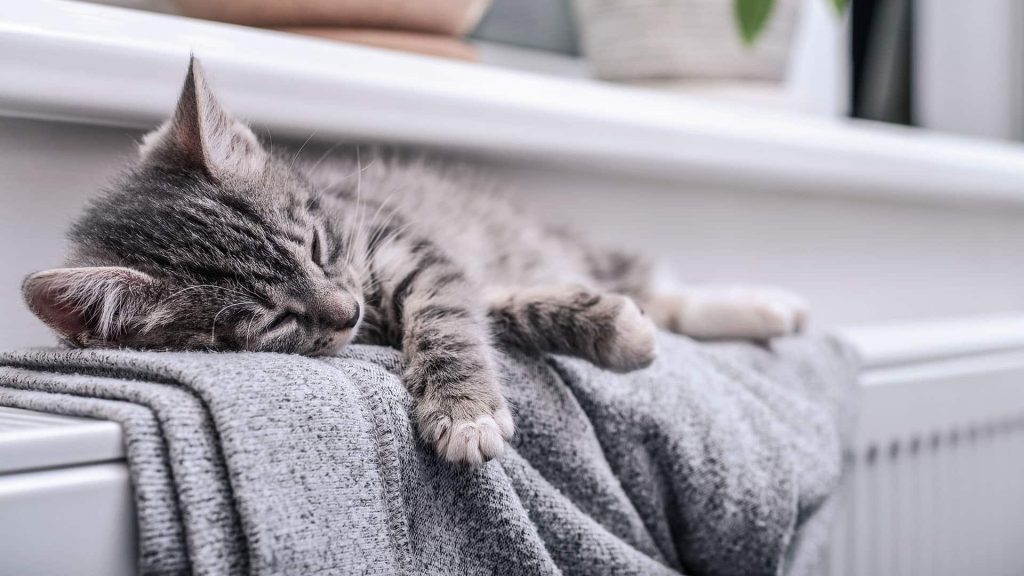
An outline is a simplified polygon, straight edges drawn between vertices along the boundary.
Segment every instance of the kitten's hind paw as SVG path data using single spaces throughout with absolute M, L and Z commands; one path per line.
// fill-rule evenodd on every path
M 807 324 L 807 306 L 801 297 L 787 291 L 765 287 L 729 287 L 695 290 L 676 295 L 659 296 L 654 303 L 671 312 L 668 327 L 676 332 L 700 339 L 737 339 L 764 340 L 801 332 Z
M 503 406 L 494 412 L 482 414 L 474 418 L 454 418 L 440 413 L 420 420 L 424 436 L 433 442 L 436 452 L 450 462 L 475 468 L 502 454 L 507 440 L 511 439 L 514 432 L 514 426 L 511 413 L 507 407 Z
M 760 321 L 753 323 L 758 327 L 752 332 L 751 337 L 764 339 L 802 332 L 807 322 L 807 310 L 806 305 L 799 297 L 780 291 L 774 291 L 763 295 L 760 299 L 756 298 L 751 305 L 752 310 L 760 316 Z

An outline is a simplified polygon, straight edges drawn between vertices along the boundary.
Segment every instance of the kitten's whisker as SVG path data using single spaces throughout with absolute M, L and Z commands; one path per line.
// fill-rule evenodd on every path
M 354 176 L 360 176 L 374 165 L 377 160 L 377 157 L 375 157 L 370 160 L 366 166 L 359 167 L 354 171 L 344 176 L 340 177 L 340 180 L 346 180 Z M 357 155 L 357 164 L 358 162 L 358 153 Z M 358 146 L 357 149 L 358 152 Z
M 384 248 L 388 247 L 397 240 L 407 231 L 412 227 L 414 223 L 410 221 L 405 223 L 400 227 L 380 240 L 373 251 L 370 255 L 370 258 L 374 257 Z
M 367 258 L 371 259 L 379 252 L 381 248 L 387 245 L 386 243 L 395 240 L 411 227 L 412 222 L 405 222 L 402 226 L 387 233 L 383 233 L 378 237 L 371 238 L 372 249 L 368 253 Z M 381 231 L 392 223 L 397 216 L 397 212 L 392 212 L 386 220 L 380 226 Z
M 310 135 L 303 143 L 298 150 L 293 156 L 289 165 L 290 168 L 294 166 L 295 162 L 306 146 L 315 136 L 318 132 L 318 129 L 314 129 L 314 131 Z
M 344 141 L 338 141 L 329 147 L 307 171 L 311 173 L 315 171 L 325 159 L 333 153 Z
M 368 248 L 381 242 L 384 236 L 383 230 L 393 221 L 397 214 L 397 211 L 392 210 L 383 221 L 378 224 L 377 231 L 367 240 Z M 379 205 L 377 210 L 369 222 L 372 223 L 376 221 L 385 207 L 395 196 L 397 190 L 393 190 Z M 375 250 L 368 251 L 368 257 L 372 257 Z
M 396 194 L 396 190 L 394 190 L 381 202 L 380 202 L 376 211 L 370 221 L 370 223 L 374 221 L 380 216 L 381 212 Z M 389 214 L 388 219 L 384 222 L 385 226 L 394 216 L 394 210 Z
M 199 284 L 197 285 L 192 285 L 175 292 L 168 296 L 162 299 L 162 302 L 167 302 L 183 293 L 196 289 L 203 288 L 210 288 L 228 291 L 229 292 L 244 297 L 257 298 L 257 295 L 253 294 L 247 294 L 237 290 L 228 287 L 206 284 Z
M 357 238 L 357 234 L 361 233 L 364 211 L 364 207 L 361 194 L 362 167 L 361 160 L 361 148 L 357 144 L 356 149 L 357 173 L 356 196 L 356 208 L 358 212 L 357 221 L 356 225 L 352 228 L 349 237 L 349 242 L 347 243 L 349 250 L 345 264 L 346 267 L 350 265 L 356 251 L 355 242 Z
M 346 142 L 340 140 L 328 148 L 320 157 L 308 170 L 310 172 L 314 172 L 319 165 L 331 155 L 340 146 Z M 357 169 L 348 174 L 341 176 L 336 179 L 336 182 L 341 183 L 356 175 L 360 174 L 364 172 L 374 165 L 377 159 L 375 156 L 367 165 Z M 336 184 L 335 186 L 341 187 Z
M 268 141 L 269 147 L 269 155 L 273 157 L 274 151 L 274 146 L 272 137 L 272 133 L 268 127 L 264 127 L 263 131 L 266 135 Z
M 245 333 L 245 346 L 246 350 L 251 351 L 251 339 L 253 335 L 253 324 L 256 319 L 258 315 L 258 310 L 253 310 L 250 317 Z
M 381 213 L 395 196 L 398 190 L 393 190 L 383 201 L 379 202 L 376 210 L 372 217 L 364 222 L 365 212 L 365 203 L 360 201 L 358 208 L 359 212 L 357 224 L 351 230 L 352 241 L 350 243 L 350 248 L 346 256 L 345 267 L 352 266 L 356 252 L 365 251 L 368 259 L 377 251 L 370 248 L 379 244 L 382 236 L 381 230 L 391 223 L 398 213 L 394 210 L 390 211 L 385 219 L 371 235 L 365 234 L 365 228 L 378 220 Z M 356 234 L 363 234 L 360 238 L 365 246 L 355 247 Z M 361 179 L 357 184 L 357 197 L 361 199 Z M 378 158 L 374 157 L 367 166 L 362 168 L 360 173 L 370 167 Z M 357 147 L 357 163 L 359 160 L 358 156 L 359 150 Z
M 354 230 L 359 230 L 362 226 L 364 207 L 362 200 L 361 189 L 362 174 L 361 153 L 361 148 L 357 145 L 356 149 L 357 171 L 356 196 L 356 202 L 358 213 L 358 222 Z
M 189 291 L 195 289 L 206 287 L 212 287 L 212 285 L 192 285 L 185 288 L 175 292 L 168 296 L 163 299 L 164 302 L 168 301 L 176 297 L 181 294 Z
M 408 224 L 401 229 L 378 244 L 372 255 L 367 260 L 367 267 L 375 265 L 377 269 L 385 269 L 393 263 L 398 258 L 404 256 L 404 254 L 398 253 L 393 253 L 383 259 L 378 256 L 381 250 L 388 247 L 392 243 L 397 240 L 403 230 L 412 224 Z M 364 292 L 368 292 L 377 288 L 383 284 L 384 279 L 384 275 L 377 275 L 376 280 L 363 285 Z
M 262 298 L 255 291 L 250 288 L 240 284 L 241 291 L 246 295 L 248 295 L 254 302 L 258 302 Z
M 218 317 L 225 311 L 231 308 L 243 305 L 254 305 L 255 303 L 251 301 L 245 301 L 227 305 L 220 309 L 214 316 L 212 321 L 211 330 L 211 343 L 215 342 L 215 330 Z

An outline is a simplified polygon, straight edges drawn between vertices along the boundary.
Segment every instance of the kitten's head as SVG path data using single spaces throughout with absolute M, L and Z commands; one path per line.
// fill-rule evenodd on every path
M 34 273 L 24 281 L 23 294 L 30 309 L 63 339 L 76 346 L 122 346 L 152 348 L 277 351 L 316 354 L 337 350 L 352 339 L 361 315 L 361 296 L 338 232 L 330 228 L 337 219 L 325 216 L 327 201 L 290 163 L 267 152 L 247 126 L 232 119 L 217 103 L 194 59 L 173 117 L 144 139 L 137 164 L 109 191 L 96 200 L 74 224 L 69 235 L 72 247 L 67 267 Z

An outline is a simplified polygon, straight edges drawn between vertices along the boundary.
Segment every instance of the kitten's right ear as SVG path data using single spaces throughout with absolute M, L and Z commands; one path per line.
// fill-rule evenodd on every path
M 184 84 L 173 117 L 156 130 L 144 136 L 140 149 L 141 160 L 184 164 L 189 167 L 202 170 L 219 180 L 257 177 L 266 165 L 268 156 L 250 129 L 242 123 L 232 118 L 218 102 L 206 81 L 198 60 L 192 56 Z
M 151 300 L 156 281 L 148 275 L 131 268 L 112 266 L 103 267 L 61 268 L 38 272 L 27 277 L 22 285 L 23 297 L 30 310 L 61 337 L 75 345 L 81 346 L 97 342 L 112 342 L 127 329 L 132 320 L 138 318 Z

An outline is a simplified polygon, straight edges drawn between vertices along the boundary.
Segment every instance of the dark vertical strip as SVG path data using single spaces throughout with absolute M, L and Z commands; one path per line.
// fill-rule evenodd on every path
M 850 7 L 851 13 L 851 42 L 850 46 L 851 54 L 851 83 L 850 106 L 851 116 L 859 117 L 861 96 L 863 91 L 864 73 L 867 55 L 867 49 L 872 23 L 876 10 L 877 0 L 853 0 Z
M 913 47 L 914 23 L 913 0 L 854 0 L 852 4 L 851 55 L 852 66 L 851 115 L 855 117 L 902 124 L 913 124 Z

